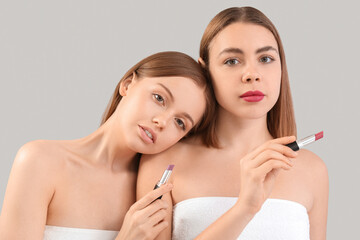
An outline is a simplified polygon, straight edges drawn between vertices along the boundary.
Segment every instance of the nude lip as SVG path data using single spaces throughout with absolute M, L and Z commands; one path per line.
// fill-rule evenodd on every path
M 257 91 L 250 91 L 246 92 L 239 97 L 241 98 L 248 102 L 257 102 L 261 101 L 264 97 L 265 96 L 261 91 L 255 90 Z
M 145 127 L 140 125 L 138 125 L 139 127 L 141 136 L 144 141 L 148 143 L 155 143 L 156 139 L 156 135 L 154 131 L 150 128 Z M 152 137 L 153 137 L 152 139 L 146 134 L 145 130 L 151 133 Z

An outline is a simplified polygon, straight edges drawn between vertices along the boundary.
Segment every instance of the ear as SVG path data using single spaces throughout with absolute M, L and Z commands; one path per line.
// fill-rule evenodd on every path
M 206 65 L 204 61 L 201 57 L 198 58 L 198 62 L 204 69 L 206 66 Z
M 131 84 L 135 82 L 136 77 L 136 73 L 134 71 L 132 75 L 125 79 L 120 83 L 119 94 L 124 97 L 125 96 L 126 96 L 128 90 Z

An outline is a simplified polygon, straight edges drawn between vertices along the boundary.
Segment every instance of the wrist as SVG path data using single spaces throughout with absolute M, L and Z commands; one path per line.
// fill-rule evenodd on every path
M 239 199 L 233 207 L 234 211 L 240 216 L 243 218 L 252 219 L 255 215 L 261 208 L 261 205 L 260 207 L 252 204 L 247 204 Z

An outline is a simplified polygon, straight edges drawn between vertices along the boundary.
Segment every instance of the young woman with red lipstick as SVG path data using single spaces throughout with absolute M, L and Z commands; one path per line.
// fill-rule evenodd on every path
M 156 155 L 144 155 L 140 162 L 137 186 L 138 197 L 142 197 L 152 189 L 152 184 L 167 164 L 175 164 L 176 168 L 171 175 L 174 187 L 171 194 L 163 197 L 169 204 L 167 221 L 172 222 L 172 229 L 165 229 L 157 239 L 314 239 L 325 239 L 328 197 L 328 178 L 326 166 L 322 160 L 312 152 L 305 150 L 295 152 L 285 145 L 295 140 L 296 128 L 285 58 L 283 47 L 276 28 L 266 16 L 258 10 L 251 7 L 226 9 L 215 16 L 206 29 L 201 42 L 199 61 L 211 79 L 218 105 L 216 117 L 206 134 L 216 133 L 215 144 L 203 144 L 198 135 L 180 142 L 166 151 Z
M 168 193 L 172 189 L 172 185 L 165 185 L 144 196 L 135 203 L 135 190 L 139 153 L 153 154 L 165 150 L 185 136 L 205 129 L 214 113 L 212 92 L 199 64 L 187 55 L 177 52 L 163 52 L 151 56 L 141 61 L 129 70 L 119 82 L 102 120 L 100 128 L 88 136 L 77 140 L 61 141 L 38 140 L 25 144 L 19 151 L 14 162 L 6 192 L 0 222 L 0 239 L 44 239 L 48 240 L 69 239 L 120 239 L 152 239 L 169 224 L 164 219 L 166 213 L 167 203 L 163 200 L 155 200 L 160 196 Z

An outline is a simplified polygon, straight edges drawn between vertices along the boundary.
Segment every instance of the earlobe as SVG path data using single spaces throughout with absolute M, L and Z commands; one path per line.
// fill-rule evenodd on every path
M 201 57 L 198 58 L 198 62 L 204 69 L 206 66 L 206 65 L 204 61 Z
M 136 75 L 134 72 L 132 75 L 125 79 L 120 83 L 119 94 L 124 97 L 124 95 L 125 97 L 130 86 L 134 81 L 136 77 Z

